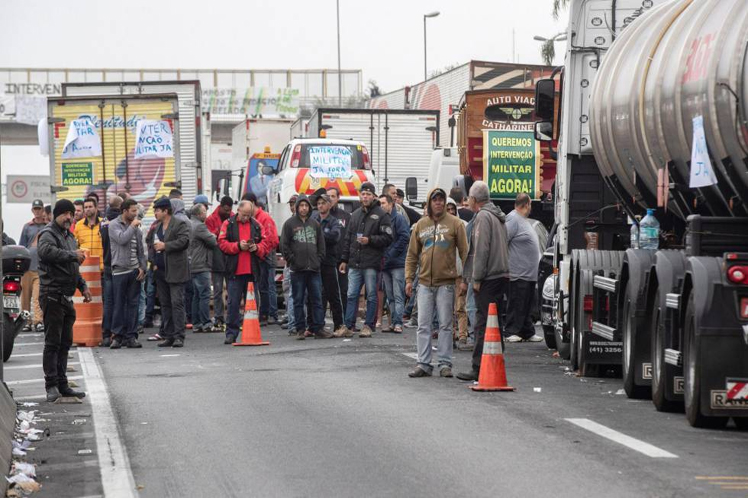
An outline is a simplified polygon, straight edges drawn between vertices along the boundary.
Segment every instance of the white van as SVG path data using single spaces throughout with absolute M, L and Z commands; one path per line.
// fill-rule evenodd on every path
M 302 194 L 310 195 L 320 188 L 329 188 L 336 185 L 341 193 L 340 205 L 350 212 L 359 200 L 358 194 L 361 184 L 367 181 L 373 182 L 374 178 L 368 151 L 364 144 L 358 141 L 349 140 L 314 138 L 292 139 L 283 150 L 276 170 L 270 171 L 268 167 L 264 173 L 275 175 L 268 187 L 268 211 L 276 223 L 279 233 L 284 223 L 291 215 L 288 203 L 293 195 Z

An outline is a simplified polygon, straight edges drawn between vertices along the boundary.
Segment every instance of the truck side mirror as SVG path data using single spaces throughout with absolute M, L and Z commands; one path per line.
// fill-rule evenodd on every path
M 543 142 L 547 142 L 553 140 L 553 126 L 552 122 L 548 121 L 540 121 L 534 123 L 534 135 L 536 140 Z
M 554 118 L 555 86 L 555 81 L 552 79 L 542 79 L 537 81 L 535 91 L 535 117 L 540 120 L 553 122 Z
M 417 180 L 415 177 L 407 177 L 405 183 L 406 199 L 409 201 L 414 200 L 418 197 L 418 193 Z

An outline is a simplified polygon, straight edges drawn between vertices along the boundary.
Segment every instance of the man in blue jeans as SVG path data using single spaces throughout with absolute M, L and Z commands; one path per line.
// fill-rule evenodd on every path
M 112 324 L 113 339 L 110 346 L 111 349 L 120 349 L 123 345 L 129 348 L 139 348 L 143 346 L 137 341 L 138 309 L 141 287 L 141 283 L 145 277 L 147 260 L 143 237 L 140 227 L 142 222 L 138 217 L 138 210 L 137 201 L 129 199 L 122 203 L 121 209 L 122 214 L 110 223 L 109 231 L 112 271 L 112 283 L 114 302 L 114 312 Z
M 118 196 L 112 196 L 109 201 L 109 205 L 106 212 L 106 218 L 100 222 L 99 228 L 102 239 L 102 246 L 104 263 L 103 267 L 102 278 L 103 307 L 102 336 L 101 347 L 110 348 L 112 340 L 112 318 L 114 311 L 114 301 L 112 285 L 112 277 L 111 254 L 109 234 L 109 224 L 121 214 L 121 209 L 122 199 Z
M 376 326 L 377 304 L 377 276 L 382 267 L 384 251 L 394 241 L 389 214 L 382 209 L 376 196 L 375 186 L 370 182 L 363 182 L 359 192 L 361 206 L 352 214 L 342 248 L 341 264 L 339 268 L 341 273 L 348 272 L 348 288 L 345 321 L 346 327 L 342 327 L 335 333 L 335 337 L 352 337 L 358 309 L 358 301 L 362 286 L 366 287 L 366 311 L 365 324 L 359 334 L 360 338 L 369 338 Z
M 197 203 L 192 206 L 190 222 L 192 226 L 190 245 L 189 244 L 190 267 L 193 289 L 192 309 L 193 325 L 193 332 L 197 333 L 213 331 L 210 315 L 211 283 L 211 274 L 213 258 L 213 250 L 218 247 L 216 237 L 206 228 L 207 209 L 203 204 Z
M 405 262 L 410 234 L 410 228 L 406 219 L 395 209 L 392 197 L 388 193 L 379 197 L 380 205 L 384 211 L 390 215 L 394 240 L 384 253 L 383 279 L 390 310 L 390 328 L 381 330 L 384 332 L 403 333 L 403 313 L 405 297 Z
M 311 316 L 309 333 L 317 338 L 329 338 L 333 335 L 324 330 L 324 311 L 322 303 L 321 263 L 326 253 L 326 247 L 320 224 L 311 218 L 311 205 L 306 195 L 302 194 L 297 197 L 294 215 L 285 222 L 282 228 L 281 245 L 284 257 L 291 270 L 291 283 L 294 307 L 294 322 L 298 341 L 306 338 L 305 330 L 304 307 L 308 293 Z

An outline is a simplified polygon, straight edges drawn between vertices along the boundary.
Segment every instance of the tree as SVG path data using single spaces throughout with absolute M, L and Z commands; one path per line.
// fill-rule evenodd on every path
M 554 40 L 550 39 L 544 42 L 541 46 L 541 57 L 545 65 L 552 66 L 555 55 L 555 44 Z
M 554 20 L 558 20 L 560 12 L 567 7 L 570 1 L 571 0 L 553 0 L 553 11 L 552 13 Z

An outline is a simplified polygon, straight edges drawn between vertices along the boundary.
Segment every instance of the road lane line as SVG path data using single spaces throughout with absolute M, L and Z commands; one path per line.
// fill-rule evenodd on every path
M 16 366 L 6 366 L 5 365 L 4 370 L 16 370 L 21 369 L 42 368 L 43 364 L 39 363 L 41 364 L 22 365 Z M 67 366 L 74 365 L 78 365 L 81 363 L 79 362 L 68 362 Z
M 32 357 L 41 356 L 44 354 L 41 352 L 39 353 L 32 353 L 16 354 L 12 354 L 11 358 Z M 77 350 L 72 350 L 72 349 L 68 352 L 71 354 L 77 354 L 80 352 Z
M 80 357 L 83 374 L 85 378 L 88 396 L 91 403 L 103 489 L 105 496 L 127 498 L 136 496 L 136 488 L 126 450 L 123 443 L 120 439 L 117 423 L 111 404 L 109 392 L 100 369 L 90 349 L 80 350 Z
M 417 361 L 418 359 L 418 354 L 416 353 L 407 353 L 403 352 L 401 354 Z
M 653 458 L 678 458 L 678 456 L 645 442 L 626 435 L 588 419 L 580 418 L 567 418 L 565 420 L 602 437 L 618 443 Z
M 23 346 L 41 345 L 43 346 L 44 345 L 44 341 L 36 341 L 38 342 L 22 343 L 14 343 L 14 347 Z
M 7 385 L 18 385 L 38 383 L 43 383 L 45 378 L 40 378 L 31 379 L 12 381 L 6 382 Z M 83 379 L 83 376 L 73 376 L 68 378 L 68 380 L 78 380 Z

